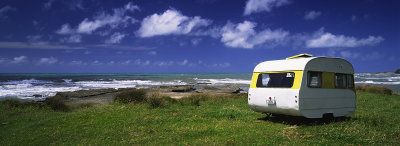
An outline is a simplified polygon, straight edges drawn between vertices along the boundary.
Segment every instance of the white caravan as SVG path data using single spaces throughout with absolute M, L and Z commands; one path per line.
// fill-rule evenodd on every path
M 252 80 L 248 94 L 248 103 L 252 110 L 259 112 L 270 114 L 280 114 L 296 116 L 303 116 L 307 118 L 321 118 L 325 115 L 336 117 L 348 115 L 354 113 L 356 108 L 356 96 L 354 84 L 354 70 L 352 64 L 345 60 L 340 58 L 320 57 L 313 57 L 308 54 L 301 54 L 281 60 L 265 61 L 256 66 L 253 73 Z

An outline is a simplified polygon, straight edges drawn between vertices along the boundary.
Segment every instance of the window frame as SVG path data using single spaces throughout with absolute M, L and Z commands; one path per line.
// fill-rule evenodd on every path
M 354 79 L 354 75 L 352 74 L 347 74 L 347 80 L 346 78 L 347 82 L 347 85 L 346 83 L 347 87 L 348 88 L 352 89 L 355 88 L 355 84 L 354 81 L 355 83 Z M 349 80 L 350 78 L 352 82 L 349 84 Z M 350 84 L 351 86 L 352 87 L 349 86 Z
M 296 74 L 295 72 L 290 72 L 291 71 L 287 72 L 262 72 L 258 74 L 257 78 L 256 87 L 259 88 L 291 88 L 293 87 L 295 82 Z M 262 85 L 262 74 L 279 74 L 281 73 L 293 73 L 294 77 L 293 78 L 293 82 L 292 82 L 290 87 L 273 87 L 263 86 L 259 86 L 260 84 Z M 261 80 L 260 78 L 261 76 Z
M 348 87 L 348 79 L 347 78 L 348 74 L 339 73 L 335 73 L 334 78 L 334 83 L 335 89 L 347 89 Z M 346 78 L 345 81 L 344 85 L 346 86 L 343 87 L 339 87 L 335 85 L 337 85 L 337 81 L 336 76 L 339 75 L 340 75 Z
M 322 72 L 318 71 L 308 71 L 307 74 L 307 87 L 312 88 L 322 88 L 323 83 L 322 82 Z M 318 75 L 318 86 L 311 86 L 311 73 L 317 73 Z

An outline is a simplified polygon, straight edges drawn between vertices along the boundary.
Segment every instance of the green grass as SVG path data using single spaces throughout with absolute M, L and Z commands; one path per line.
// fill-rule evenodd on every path
M 229 145 L 233 144 L 242 145 L 254 144 L 313 145 L 327 144 L 334 145 L 352 144 L 357 145 L 400 145 L 400 95 L 386 95 L 363 92 L 357 92 L 357 108 L 356 113 L 349 117 L 336 119 L 332 122 L 320 120 L 312 120 L 296 117 L 273 117 L 266 119 L 264 114 L 256 113 L 250 110 L 247 104 L 247 94 L 220 97 L 204 96 L 194 96 L 186 99 L 178 100 L 164 99 L 165 105 L 154 109 L 149 103 L 129 104 L 116 103 L 109 105 L 77 108 L 69 112 L 54 111 L 50 108 L 46 108 L 35 106 L 11 106 L 7 103 L 0 101 L 0 145 L 74 145 L 78 144 L 87 145 L 119 145 L 124 144 L 128 145 L 135 144 L 158 145 L 166 144 L 183 145 Z

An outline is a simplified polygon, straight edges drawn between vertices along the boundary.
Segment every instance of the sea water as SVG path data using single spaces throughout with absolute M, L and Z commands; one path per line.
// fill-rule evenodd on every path
M 193 85 L 197 86 L 202 85 L 219 86 L 234 85 L 246 91 L 248 90 L 251 82 L 251 73 L 246 74 L 0 74 L 0 99 L 8 97 L 32 100 L 42 100 L 48 97 L 53 96 L 58 92 L 72 91 L 93 89 L 110 88 L 146 88 L 154 86 L 173 85 Z M 360 73 L 355 73 L 355 84 L 371 84 L 385 86 L 390 88 L 396 92 L 400 93 L 400 74 L 382 74 Z

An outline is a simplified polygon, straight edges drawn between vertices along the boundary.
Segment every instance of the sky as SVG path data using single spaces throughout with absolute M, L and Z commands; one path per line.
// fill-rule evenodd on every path
M 0 5 L 0 73 L 251 73 L 256 65 L 263 61 L 281 59 L 303 53 L 311 54 L 317 56 L 340 57 L 352 63 L 356 73 L 392 71 L 400 68 L 400 1 L 394 0 L 242 0 L 104 0 L 1 0 Z

